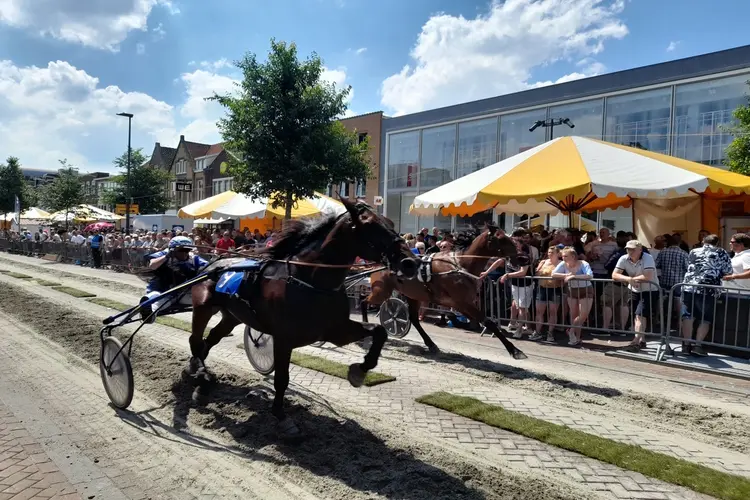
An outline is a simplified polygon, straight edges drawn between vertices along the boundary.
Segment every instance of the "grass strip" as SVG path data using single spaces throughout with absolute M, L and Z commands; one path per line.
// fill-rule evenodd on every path
M 320 357 L 292 351 L 291 363 L 309 369 L 317 371 L 346 380 L 348 372 L 348 365 L 343 364 Z M 365 379 L 364 385 L 369 386 L 373 386 L 389 382 L 395 381 L 396 377 L 376 372 L 369 371 Z
M 416 401 L 499 428 L 504 429 L 564 449 L 641 474 L 718 498 L 728 500 L 746 500 L 750 498 L 750 480 L 637 446 L 619 442 L 573 429 L 482 402 L 474 398 L 455 395 L 445 392 L 436 392 L 416 399 Z
M 61 284 L 57 282 L 48 281 L 46 280 L 37 278 L 35 281 L 40 285 L 43 286 L 53 287 L 57 287 L 61 286 Z
M 188 332 L 192 332 L 192 327 L 190 322 L 167 316 L 163 316 L 161 317 L 157 316 L 156 322 L 162 325 L 182 330 Z M 98 305 L 116 310 L 121 312 L 130 309 L 131 306 L 110 299 L 97 297 L 89 299 L 89 301 Z
M 7 272 L 6 274 L 11 277 L 19 279 L 31 279 L 34 277 L 25 274 L 13 272 Z
M 64 286 L 54 286 L 53 289 L 60 292 L 65 293 L 77 298 L 83 298 L 96 297 L 96 295 L 85 291 L 70 287 Z

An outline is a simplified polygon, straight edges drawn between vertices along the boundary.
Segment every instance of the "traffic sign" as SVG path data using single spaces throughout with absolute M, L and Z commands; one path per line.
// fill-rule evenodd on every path
M 192 192 L 192 183 L 190 182 L 176 182 L 176 186 L 175 187 L 176 191 L 183 192 Z
M 115 207 L 115 213 L 119 215 L 125 215 L 126 213 L 126 204 L 117 204 Z M 139 205 L 137 204 L 131 204 L 130 207 L 130 214 L 133 215 L 138 215 L 139 213 Z
M 382 196 L 375 196 L 373 201 L 374 205 L 375 206 L 379 206 L 383 205 L 383 201 L 384 201 Z

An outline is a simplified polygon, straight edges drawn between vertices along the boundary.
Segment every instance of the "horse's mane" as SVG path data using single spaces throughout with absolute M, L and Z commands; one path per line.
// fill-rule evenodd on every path
M 259 250 L 253 253 L 254 256 L 267 257 L 274 259 L 284 259 L 316 248 L 333 229 L 340 218 L 334 214 L 322 215 L 324 216 L 290 220 L 285 221 L 284 228 L 280 234 L 273 239 L 273 245 Z

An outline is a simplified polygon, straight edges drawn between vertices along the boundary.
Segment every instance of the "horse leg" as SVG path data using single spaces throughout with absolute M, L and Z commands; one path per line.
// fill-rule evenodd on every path
M 361 387 L 364 383 L 367 372 L 373 369 L 377 366 L 378 361 L 387 338 L 387 331 L 380 325 L 366 323 L 366 324 L 356 322 L 349 320 L 342 329 L 342 333 L 348 344 L 368 337 L 372 337 L 372 341 L 369 349 L 367 353 L 364 357 L 364 362 L 360 364 L 351 364 L 348 370 L 347 379 L 353 387 Z
M 282 439 L 294 439 L 301 437 L 301 432 L 293 420 L 287 416 L 284 410 L 284 396 L 289 384 L 289 369 L 292 349 L 286 346 L 284 342 L 278 341 L 274 343 L 275 372 L 274 373 L 274 388 L 275 394 L 272 406 L 272 413 L 278 420 L 278 430 Z
M 412 324 L 417 330 L 431 354 L 436 354 L 440 352 L 440 350 L 434 342 L 428 335 L 422 327 L 419 318 L 420 302 L 413 299 L 407 298 L 410 320 Z
M 233 329 L 240 324 L 240 321 L 235 318 L 230 312 L 225 309 L 222 309 L 222 319 L 216 326 L 211 329 L 205 340 L 205 351 L 204 360 L 211 348 L 218 344 L 222 339 L 232 333 Z
M 515 359 L 527 359 L 527 356 L 511 342 L 505 337 L 504 333 L 500 330 L 495 322 L 485 316 L 480 309 L 473 304 L 462 304 L 461 308 L 455 308 L 458 310 L 465 316 L 482 324 L 495 334 L 497 337 L 503 344 L 511 356 Z

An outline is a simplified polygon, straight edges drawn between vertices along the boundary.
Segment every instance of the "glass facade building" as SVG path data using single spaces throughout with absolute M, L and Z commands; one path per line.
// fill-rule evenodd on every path
M 574 135 L 595 138 L 667 154 L 721 168 L 732 135 L 726 131 L 733 121 L 732 113 L 738 106 L 747 102 L 750 76 L 750 46 L 721 52 L 625 71 L 476 102 L 385 120 L 383 178 L 384 212 L 402 232 L 416 232 L 422 227 L 459 230 L 474 222 L 494 219 L 511 227 L 521 217 L 478 214 L 471 218 L 434 216 L 416 217 L 409 214 L 409 207 L 415 196 L 557 137 Z M 630 208 L 600 213 L 601 224 L 619 230 L 632 230 Z M 537 120 L 568 117 L 576 126 L 572 129 L 564 125 L 551 128 L 538 127 L 532 133 L 528 130 Z M 701 75 L 694 76 L 696 66 L 701 67 Z M 523 105 L 534 101 L 543 103 L 538 105 Z

